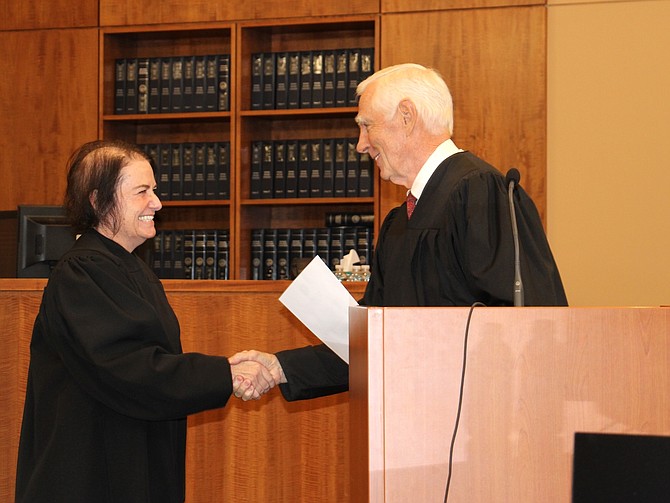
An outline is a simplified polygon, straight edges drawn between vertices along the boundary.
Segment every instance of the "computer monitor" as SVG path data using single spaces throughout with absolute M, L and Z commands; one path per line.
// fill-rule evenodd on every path
M 64 208 L 60 206 L 38 205 L 18 205 L 18 212 L 17 278 L 46 278 L 62 255 L 74 244 L 76 237 L 73 227 L 68 222 Z
M 575 432 L 574 442 L 572 503 L 665 503 L 670 501 L 670 437 L 654 435 L 599 433 Z

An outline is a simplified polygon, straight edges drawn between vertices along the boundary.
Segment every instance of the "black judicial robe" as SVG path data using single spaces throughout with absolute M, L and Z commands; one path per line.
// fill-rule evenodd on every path
M 460 152 L 444 160 L 430 178 L 409 222 L 405 204 L 391 210 L 383 222 L 374 255 L 371 278 L 361 303 L 370 306 L 469 306 L 478 301 L 488 306 L 513 306 L 514 245 L 505 177 L 492 166 L 468 152 Z M 566 295 L 536 207 L 522 187 L 517 186 L 514 197 L 520 247 L 520 264 L 526 305 L 545 306 L 567 306 Z M 326 347 L 322 345 L 280 352 L 278 357 L 289 382 L 280 387 L 286 399 L 296 400 L 348 390 L 348 366 Z
M 157 277 L 143 261 L 95 231 L 89 231 L 80 238 L 53 271 L 46 287 L 32 335 L 31 354 L 17 468 L 16 502 L 83 503 L 162 503 L 183 502 L 185 498 L 185 463 L 186 415 L 225 405 L 232 392 L 231 372 L 227 358 L 193 353 L 182 354 L 179 324 Z

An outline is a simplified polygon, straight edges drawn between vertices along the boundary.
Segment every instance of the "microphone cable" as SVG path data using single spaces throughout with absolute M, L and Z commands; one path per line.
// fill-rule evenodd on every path
M 448 465 L 448 472 L 445 491 L 444 503 L 447 503 L 450 488 L 453 466 L 453 455 L 460 419 L 463 402 L 464 386 L 466 372 L 467 356 L 469 332 L 471 318 L 475 307 L 486 307 L 486 305 L 480 302 L 476 302 L 471 305 L 469 310 L 465 329 L 462 366 L 459 390 L 459 397 L 455 423 L 450 445 Z

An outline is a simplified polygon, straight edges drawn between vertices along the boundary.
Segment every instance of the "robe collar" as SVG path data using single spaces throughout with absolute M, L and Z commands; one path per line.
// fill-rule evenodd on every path
M 420 170 L 415 179 L 410 190 L 413 195 L 417 198 L 417 202 L 430 178 L 440 164 L 449 157 L 464 150 L 458 148 L 452 140 L 448 139 L 439 145 L 428 158 Z

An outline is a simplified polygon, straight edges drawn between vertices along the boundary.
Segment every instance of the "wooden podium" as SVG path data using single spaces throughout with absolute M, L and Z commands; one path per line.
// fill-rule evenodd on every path
M 473 310 L 469 326 L 461 412 L 453 450 L 448 502 L 476 502 L 569 502 L 571 493 L 574 432 L 592 432 L 670 435 L 670 308 L 579 308 L 553 307 L 494 308 L 478 307 Z M 443 502 L 449 471 L 450 446 L 456 422 L 464 357 L 464 341 L 470 308 L 355 308 L 350 309 L 351 502 Z

